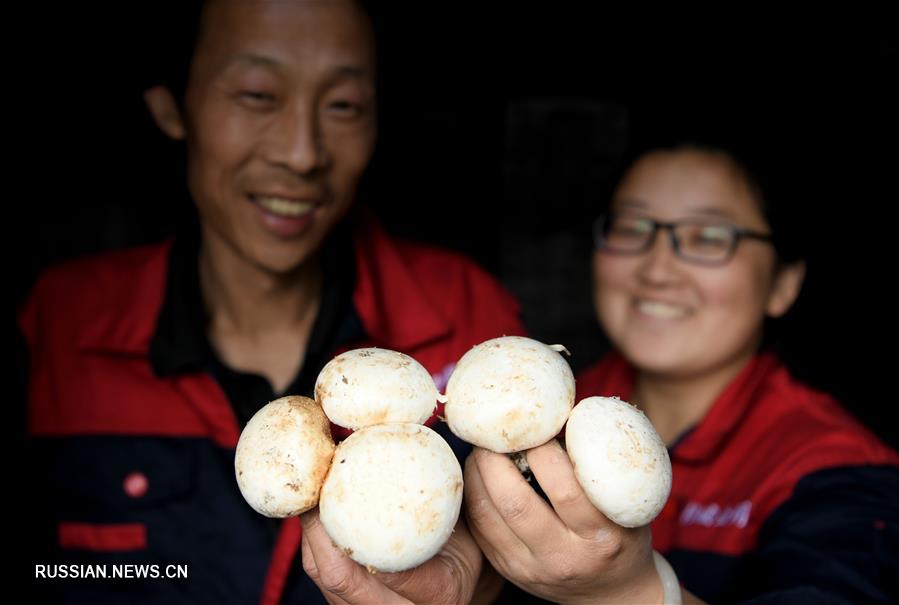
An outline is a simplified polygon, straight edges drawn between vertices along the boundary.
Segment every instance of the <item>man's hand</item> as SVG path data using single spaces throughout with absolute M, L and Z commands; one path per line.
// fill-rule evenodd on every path
M 471 532 L 487 558 L 497 571 L 529 593 L 558 603 L 662 603 L 662 586 L 653 564 L 650 527 L 627 529 L 612 523 L 594 507 L 576 480 L 570 460 L 557 441 L 527 451 L 527 458 L 532 471 L 551 502 L 551 507 L 528 484 L 508 457 L 478 448 L 468 457 L 465 468 L 465 507 Z
M 329 603 L 358 605 L 367 604 L 437 604 L 458 605 L 470 602 L 481 571 L 483 557 L 461 517 L 448 541 L 433 558 L 412 570 L 396 573 L 370 573 L 335 546 L 319 520 L 318 508 L 301 515 L 303 528 L 302 547 L 303 568 L 319 588 Z

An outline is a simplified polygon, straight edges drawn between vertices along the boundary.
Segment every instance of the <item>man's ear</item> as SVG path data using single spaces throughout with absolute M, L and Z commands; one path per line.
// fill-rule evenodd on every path
M 774 283 L 767 302 L 766 309 L 767 315 L 774 318 L 784 315 L 791 307 L 799 295 L 806 271 L 805 261 L 798 261 L 780 267 L 775 276 Z
M 185 136 L 185 127 L 179 106 L 168 87 L 160 85 L 147 89 L 144 93 L 145 102 L 157 126 L 169 137 L 176 140 L 182 140 Z

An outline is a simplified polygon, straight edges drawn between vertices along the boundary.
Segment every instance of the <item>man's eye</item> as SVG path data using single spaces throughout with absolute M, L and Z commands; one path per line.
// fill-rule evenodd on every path
M 363 111 L 362 105 L 346 100 L 338 100 L 331 102 L 328 106 L 328 108 L 331 113 L 340 117 L 347 118 L 355 117 L 361 115 Z
M 250 104 L 257 105 L 271 104 L 276 100 L 273 94 L 261 91 L 244 90 L 246 91 L 240 91 L 239 96 L 241 100 Z

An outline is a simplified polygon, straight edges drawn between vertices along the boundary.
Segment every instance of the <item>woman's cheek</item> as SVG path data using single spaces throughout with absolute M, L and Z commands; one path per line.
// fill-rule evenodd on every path
M 608 334 L 624 322 L 629 296 L 627 285 L 629 273 L 624 259 L 611 258 L 595 253 L 593 265 L 594 275 L 594 306 L 601 324 Z

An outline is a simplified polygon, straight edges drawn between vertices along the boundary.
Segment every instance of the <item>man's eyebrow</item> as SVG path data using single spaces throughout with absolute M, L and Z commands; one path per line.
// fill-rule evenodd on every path
M 280 67 L 280 62 L 270 57 L 253 53 L 241 53 L 233 57 L 229 62 L 230 65 L 244 63 L 252 65 L 274 68 Z
M 281 69 L 285 66 L 275 58 L 254 53 L 241 53 L 236 55 L 228 62 L 229 66 L 240 64 L 265 67 L 271 69 Z M 356 65 L 346 64 L 337 66 L 331 70 L 329 79 L 333 81 L 348 78 L 362 80 L 369 80 L 373 79 L 373 74 L 371 69 Z
M 371 70 L 363 67 L 352 65 L 343 65 L 332 70 L 332 79 L 336 80 L 346 78 L 368 80 L 372 78 L 372 74 Z

